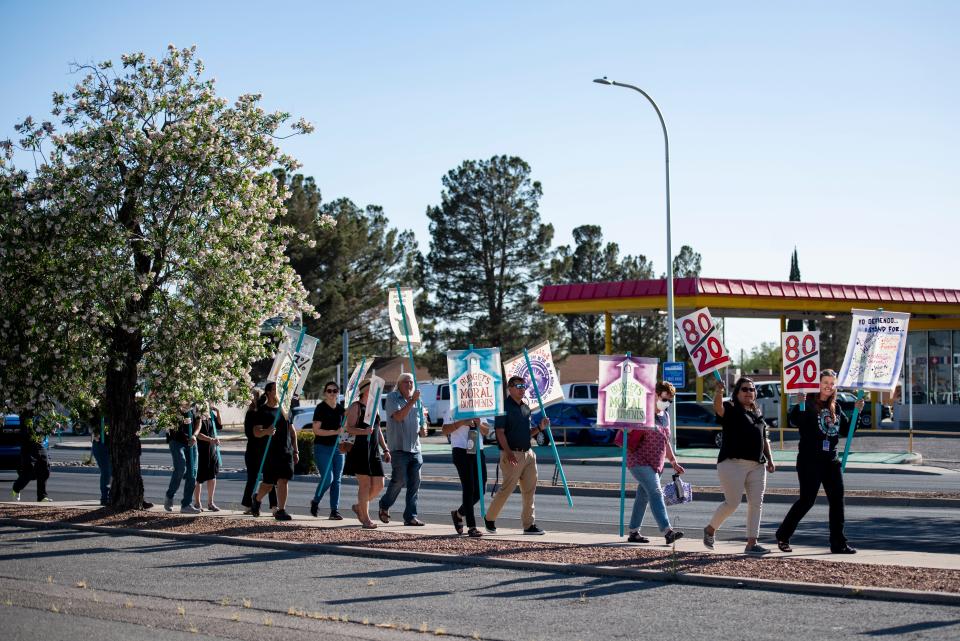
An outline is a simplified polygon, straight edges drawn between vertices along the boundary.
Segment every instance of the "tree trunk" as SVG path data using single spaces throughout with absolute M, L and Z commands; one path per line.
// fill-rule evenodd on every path
M 140 409 L 136 398 L 138 365 L 142 356 L 142 340 L 139 333 L 129 334 L 121 328 L 115 328 L 112 337 L 112 351 L 117 361 L 108 367 L 106 375 L 105 398 L 106 415 L 111 429 L 109 438 L 112 476 L 110 503 L 113 508 L 119 510 L 141 509 L 144 502 L 144 488 L 140 465 L 141 448 L 139 435 L 140 421 Z

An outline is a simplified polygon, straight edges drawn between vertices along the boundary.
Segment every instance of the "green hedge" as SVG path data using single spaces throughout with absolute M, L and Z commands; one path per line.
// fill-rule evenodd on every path
M 311 430 L 302 430 L 297 432 L 297 443 L 299 454 L 299 462 L 295 467 L 295 473 L 299 475 L 319 472 L 316 466 L 313 449 L 315 436 Z

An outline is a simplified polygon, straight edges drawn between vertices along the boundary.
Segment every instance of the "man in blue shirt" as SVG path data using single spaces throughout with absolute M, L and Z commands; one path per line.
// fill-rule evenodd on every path
M 398 378 L 395 390 L 386 396 L 386 428 L 385 435 L 391 458 L 391 475 L 389 484 L 379 503 L 379 517 L 382 522 L 388 523 L 390 519 L 389 510 L 397 499 L 401 489 L 406 485 L 406 497 L 403 517 L 405 526 L 424 526 L 423 522 L 417 518 L 417 502 L 423 462 L 421 451 L 420 436 L 426 436 L 425 428 L 421 429 L 417 408 L 420 392 L 415 390 L 413 375 L 404 372 Z
M 485 525 L 488 532 L 497 533 L 495 521 L 507 499 L 519 483 L 521 489 L 522 503 L 521 520 L 524 534 L 540 535 L 545 533 L 536 525 L 534 500 L 538 477 L 535 454 L 531 450 L 531 439 L 538 433 L 547 429 L 549 421 L 545 416 L 537 427 L 531 424 L 531 411 L 524 399 L 526 386 L 524 378 L 515 376 L 508 379 L 507 396 L 504 406 L 505 415 L 495 417 L 495 432 L 500 451 L 500 466 L 503 477 L 502 485 L 494 497 L 486 515 Z

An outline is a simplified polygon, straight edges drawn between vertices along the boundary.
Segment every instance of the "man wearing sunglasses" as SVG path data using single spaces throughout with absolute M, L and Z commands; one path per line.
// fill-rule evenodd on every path
M 535 454 L 531 450 L 531 439 L 549 426 L 549 421 L 545 416 L 537 427 L 531 424 L 531 409 L 525 402 L 526 383 L 524 378 L 515 376 L 508 380 L 504 415 L 495 418 L 495 432 L 500 451 L 500 467 L 503 478 L 502 485 L 494 497 L 487 512 L 485 524 L 488 532 L 496 534 L 495 520 L 519 482 L 521 490 L 522 503 L 521 520 L 524 534 L 541 535 L 545 532 L 536 525 L 534 500 L 538 477 Z

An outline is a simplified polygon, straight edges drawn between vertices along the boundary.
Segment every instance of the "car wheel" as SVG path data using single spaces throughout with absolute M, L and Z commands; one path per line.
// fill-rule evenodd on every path
M 872 419 L 871 415 L 867 414 L 861 414 L 859 420 L 861 427 L 865 428 L 869 428 L 872 423 Z
M 714 437 L 713 440 L 717 448 L 721 448 L 722 446 L 723 436 L 722 432 L 717 432 Z

